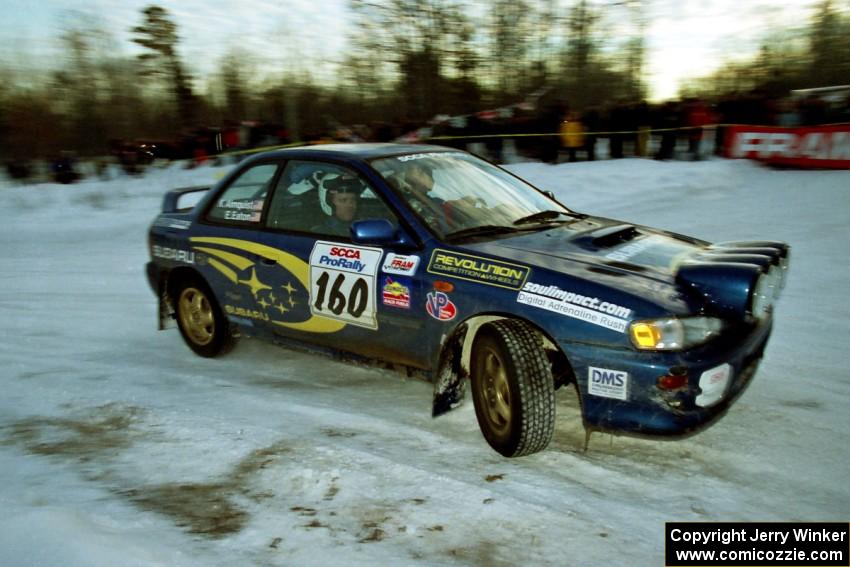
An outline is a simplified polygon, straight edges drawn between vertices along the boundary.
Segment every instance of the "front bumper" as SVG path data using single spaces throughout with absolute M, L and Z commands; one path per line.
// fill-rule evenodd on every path
M 754 376 L 772 329 L 772 322 L 768 319 L 742 337 L 686 352 L 672 353 L 625 350 L 565 342 L 561 344 L 572 364 L 582 401 L 582 409 L 585 426 L 590 429 L 650 436 L 684 436 L 703 429 L 718 420 L 746 389 Z M 657 386 L 658 378 L 670 374 L 672 368 L 676 373 L 687 372 L 688 380 L 684 386 L 675 390 L 664 390 Z M 728 364 L 728 379 L 713 400 L 699 385 L 707 386 L 708 379 L 726 369 Z M 597 384 L 590 384 L 600 376 L 620 377 L 621 387 L 600 388 Z

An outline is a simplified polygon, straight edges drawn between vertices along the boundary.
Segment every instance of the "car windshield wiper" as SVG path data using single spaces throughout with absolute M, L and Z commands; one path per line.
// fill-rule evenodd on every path
M 554 210 L 545 210 L 525 216 L 513 221 L 513 225 L 517 226 L 527 224 L 549 222 L 554 222 L 560 216 L 571 216 L 570 213 Z
M 481 226 L 467 228 L 448 233 L 443 237 L 447 240 L 456 240 L 468 237 L 518 232 L 522 230 L 512 226 L 498 225 L 483 225 Z

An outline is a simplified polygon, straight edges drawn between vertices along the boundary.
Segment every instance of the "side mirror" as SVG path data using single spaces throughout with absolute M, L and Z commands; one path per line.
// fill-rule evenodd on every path
M 354 243 L 361 244 L 371 244 L 381 246 L 391 246 L 413 248 L 416 246 L 407 233 L 401 227 L 395 227 L 386 219 L 367 219 L 365 220 L 355 221 L 350 228 L 351 236 Z
M 557 202 L 557 200 L 554 193 L 550 190 L 547 190 L 543 191 L 543 193 L 552 200 Z

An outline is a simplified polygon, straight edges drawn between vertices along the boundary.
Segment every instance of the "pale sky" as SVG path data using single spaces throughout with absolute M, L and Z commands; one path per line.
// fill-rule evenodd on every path
M 237 45 L 248 51 L 258 72 L 283 69 L 293 63 L 282 54 L 296 52 L 296 62 L 311 62 L 319 68 L 319 74 L 332 72 L 332 63 L 341 60 L 345 49 L 349 14 L 346 0 L 246 0 L 224 2 L 220 0 L 162 0 L 156 3 L 167 9 L 177 24 L 181 39 L 181 54 L 192 71 L 201 75 L 213 69 L 222 53 Z M 805 23 L 819 0 L 643 0 L 648 7 L 647 52 L 646 70 L 651 99 L 658 100 L 677 96 L 680 81 L 709 73 L 726 59 L 736 56 L 742 57 L 754 51 L 763 37 L 772 29 Z M 3 22 L 0 26 L 0 55 L 6 62 L 20 60 L 22 67 L 33 62 L 49 61 L 59 54 L 58 34 L 82 14 L 113 34 L 117 49 L 133 52 L 130 29 L 141 22 L 141 9 L 150 4 L 151 0 L 0 0 Z M 595 6 L 615 6 L 618 0 L 591 0 Z M 605 13 L 612 13 L 618 8 L 606 8 Z M 563 5 L 570 6 L 570 0 L 563 0 Z M 486 1 L 480 8 L 486 10 Z

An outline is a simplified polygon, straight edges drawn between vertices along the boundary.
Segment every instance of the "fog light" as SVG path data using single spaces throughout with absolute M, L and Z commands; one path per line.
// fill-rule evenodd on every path
M 685 387 L 688 382 L 688 377 L 685 369 L 671 368 L 670 373 L 666 375 L 662 376 L 657 379 L 657 387 L 664 390 L 676 390 Z

